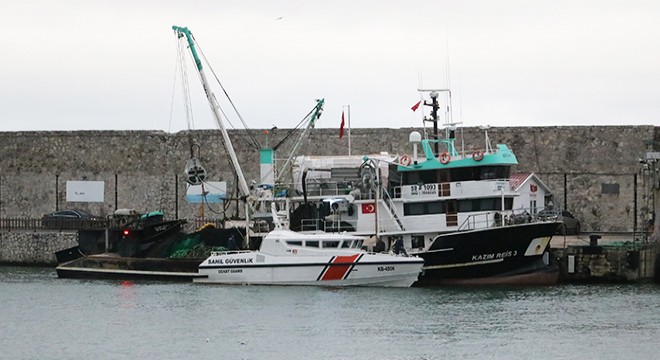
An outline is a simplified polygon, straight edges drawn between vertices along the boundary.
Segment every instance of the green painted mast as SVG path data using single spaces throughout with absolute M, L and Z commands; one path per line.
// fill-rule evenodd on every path
M 250 190 L 237 158 L 234 148 L 224 125 L 221 119 L 219 111 L 219 105 L 215 97 L 208 84 L 208 81 L 202 66 L 202 63 L 197 53 L 192 34 L 187 27 L 171 26 L 179 38 L 186 37 L 188 45 L 199 72 L 203 87 L 213 114 L 217 125 L 221 132 L 226 145 L 227 150 L 230 156 L 231 161 L 238 178 L 238 184 L 244 197 L 248 198 L 250 194 Z

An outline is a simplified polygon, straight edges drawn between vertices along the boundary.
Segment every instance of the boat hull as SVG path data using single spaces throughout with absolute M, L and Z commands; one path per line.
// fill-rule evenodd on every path
M 360 254 L 341 256 L 302 256 L 280 257 L 253 252 L 241 254 L 231 254 L 212 256 L 199 266 L 199 273 L 203 277 L 192 279 L 196 283 L 277 285 L 329 286 L 331 287 L 342 286 L 409 287 L 418 279 L 423 263 L 422 259 L 414 257 L 396 257 L 388 255 L 370 254 Z
M 177 259 L 155 258 L 136 258 L 111 256 L 105 255 L 88 255 L 61 264 L 56 267 L 57 276 L 61 278 L 90 279 L 146 280 L 191 282 L 195 278 L 202 276 L 196 271 L 203 259 Z
M 415 286 L 462 285 L 545 285 L 558 283 L 558 272 L 555 267 L 546 263 L 543 259 L 558 223 L 552 222 L 541 223 L 531 223 L 444 234 L 437 236 L 427 250 L 415 254 L 425 260 L 424 270 Z

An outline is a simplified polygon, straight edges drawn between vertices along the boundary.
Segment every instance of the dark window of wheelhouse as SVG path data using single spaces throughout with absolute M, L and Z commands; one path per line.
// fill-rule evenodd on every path
M 479 201 L 470 199 L 468 200 L 460 200 L 459 203 L 459 212 L 470 212 L 474 211 L 475 207 L 474 203 Z
M 462 213 L 467 212 L 501 210 L 502 206 L 501 197 L 496 198 L 474 199 L 460 200 L 458 203 L 458 211 Z M 505 210 L 511 210 L 513 206 L 513 198 L 509 197 L 506 197 L 504 202 Z
M 483 211 L 488 210 L 496 210 L 498 209 L 498 203 L 497 198 L 490 198 L 486 199 L 480 199 L 479 204 L 479 210 Z M 499 208 L 501 208 L 500 204 Z
M 424 248 L 425 244 L 424 243 L 424 236 L 422 235 L 413 235 L 411 239 L 411 247 L 414 248 Z
M 513 207 L 513 198 L 505 198 L 505 210 L 511 210 Z
M 404 174 L 403 184 L 406 185 L 417 184 L 421 181 L 420 180 L 419 172 L 408 172 Z
M 306 241 L 306 243 L 305 243 L 307 247 L 313 247 L 318 248 L 319 246 L 319 242 L 317 241 L 308 241 L 310 240 Z
M 404 215 L 422 215 L 425 213 L 424 210 L 424 203 L 411 203 L 409 204 L 404 204 Z
M 427 212 L 431 214 L 435 214 L 442 213 L 443 211 L 443 203 L 441 202 L 429 202 L 431 203 L 427 203 Z
M 339 241 L 323 241 L 322 246 L 323 244 L 323 248 L 337 248 L 339 245 Z
M 477 180 L 479 177 L 479 168 L 475 167 L 467 167 L 463 168 L 457 168 L 452 170 L 451 177 L 452 181 L 468 181 Z
M 437 177 L 436 170 L 429 170 L 425 171 L 406 172 L 403 181 L 403 185 L 424 184 L 433 183 L 437 183 Z
M 404 215 L 420 215 L 437 214 L 444 213 L 444 201 L 437 201 L 435 202 L 413 203 L 404 204 Z
M 480 174 L 479 179 L 483 180 L 496 179 L 506 179 L 510 178 L 510 166 L 485 166 L 480 168 Z
M 287 245 L 296 246 L 302 246 L 302 241 L 286 241 Z

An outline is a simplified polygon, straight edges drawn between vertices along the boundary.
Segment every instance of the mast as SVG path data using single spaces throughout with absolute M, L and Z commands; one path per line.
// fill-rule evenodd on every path
M 193 58 L 196 64 L 208 102 L 213 114 L 216 123 L 221 132 L 234 169 L 237 175 L 238 183 L 243 196 L 248 197 L 250 194 L 250 190 L 239 163 L 231 141 L 226 129 L 220 117 L 219 110 L 219 105 L 213 93 L 210 88 L 200 59 L 197 53 L 191 33 L 187 27 L 172 26 L 172 28 L 176 33 L 179 38 L 186 37 Z
M 437 140 L 439 139 L 438 128 L 438 122 L 439 120 L 438 111 L 440 107 L 438 100 L 439 92 L 448 92 L 450 95 L 451 93 L 449 89 L 418 89 L 418 91 L 423 92 L 430 92 L 430 96 L 432 100 L 431 103 L 424 101 L 424 105 L 432 107 L 431 115 L 431 119 L 423 119 L 426 121 L 433 121 L 433 137 L 435 141 L 436 139 L 434 146 L 435 156 L 439 156 L 439 144 Z

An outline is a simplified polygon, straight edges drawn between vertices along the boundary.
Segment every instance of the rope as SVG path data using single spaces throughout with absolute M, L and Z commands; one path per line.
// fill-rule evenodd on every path
M 316 105 L 309 113 L 305 115 L 301 121 L 292 129 L 291 129 L 279 143 L 273 147 L 273 150 L 276 150 L 291 136 L 299 129 L 303 126 L 301 125 L 311 120 L 310 115 L 315 111 L 316 107 Z
M 199 45 L 193 37 L 193 42 L 194 40 L 198 50 L 207 65 L 211 71 L 217 83 L 218 83 L 226 97 L 229 102 L 243 125 L 252 141 L 252 145 L 256 150 L 260 150 L 261 148 L 260 144 L 249 129 L 249 128 L 224 87 L 220 81 L 212 67 L 208 61 L 203 51 Z
M 188 130 L 194 129 L 194 123 L 193 112 L 190 97 L 189 85 L 188 80 L 187 68 L 188 67 L 184 66 L 185 62 L 185 46 L 183 40 L 179 40 L 177 49 L 178 51 L 178 55 L 181 79 L 183 100 L 186 119 Z

